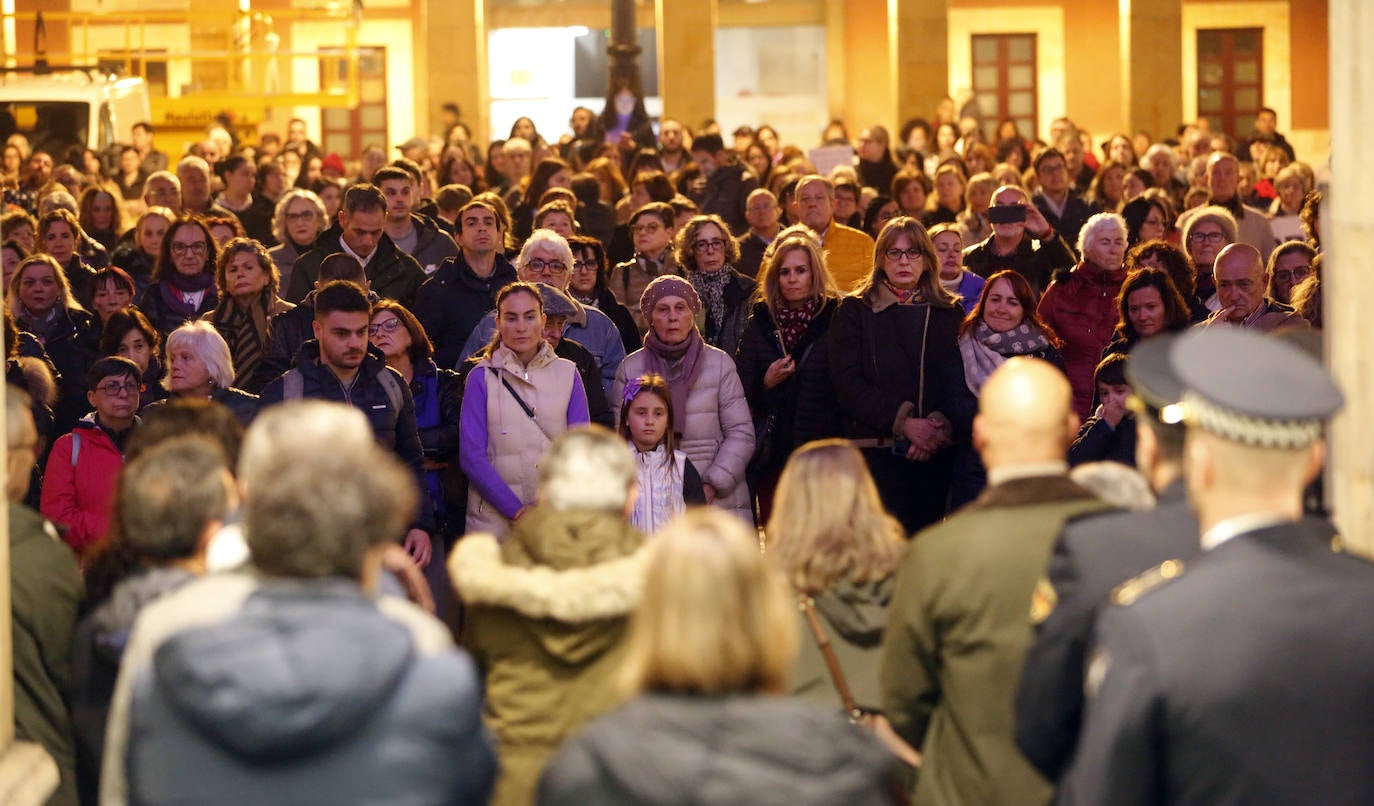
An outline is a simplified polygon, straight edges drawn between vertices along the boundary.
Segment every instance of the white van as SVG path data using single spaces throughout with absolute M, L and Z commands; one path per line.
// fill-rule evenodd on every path
M 120 78 L 95 69 L 54 69 L 50 72 L 0 72 L 0 144 L 16 131 L 25 135 L 33 148 L 48 151 L 58 163 L 71 145 L 88 147 L 105 156 L 110 166 L 115 144 L 129 142 L 131 127 L 141 121 L 149 121 L 151 112 L 147 88 L 142 78 Z

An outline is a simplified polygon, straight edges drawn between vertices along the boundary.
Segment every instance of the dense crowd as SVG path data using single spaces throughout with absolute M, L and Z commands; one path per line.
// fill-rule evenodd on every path
M 994 699 L 1011 697 L 1032 636 L 1024 616 L 1061 525 L 1107 506 L 1182 494 L 1137 463 L 1170 400 L 1147 405 L 1130 357 L 1138 346 L 1236 330 L 1291 333 L 1321 327 L 1319 202 L 1316 179 L 1262 109 L 1244 143 L 1191 123 L 1158 142 L 1146 132 L 1097 140 L 1062 118 L 1043 139 L 969 118 L 866 127 L 854 141 L 837 121 L 806 147 L 780 142 L 773 128 L 651 125 L 640 101 L 612 98 L 602 116 L 580 107 L 557 139 L 520 117 L 506 139 L 478 146 L 467 127 L 353 155 L 322 154 L 300 121 L 247 141 L 219 125 L 177 159 L 157 150 L 152 125 L 139 123 L 112 165 L 90 150 L 10 136 L 1 168 L 7 376 L 34 425 L 10 411 L 10 469 L 31 482 L 16 494 L 52 522 L 70 554 L 32 560 L 63 571 L 31 650 L 40 666 L 61 659 L 19 731 L 49 746 L 63 773 L 57 802 L 337 800 L 460 802 L 674 802 L 710 776 L 722 802 L 881 802 L 919 780 L 916 803 L 1041 802 L 1068 762 L 1062 747 L 1043 762 L 1046 733 L 1014 734 L 1009 705 L 946 709 L 950 698 L 934 577 L 998 551 L 969 537 L 1023 528 L 1025 504 L 1054 505 L 1030 519 L 1043 534 L 967 576 L 1018 615 L 1023 633 L 960 672 Z M 866 733 L 761 695 L 787 692 L 867 716 Z M 853 157 L 821 174 L 812 161 L 849 146 Z M 388 591 L 390 611 L 358 595 L 359 582 Z M 287 757 L 307 760 L 254 777 L 244 771 Z M 1017 491 L 1028 466 L 1055 480 Z M 307 686 L 304 652 L 329 678 Z M 958 639 L 997 645 L 1009 622 L 988 633 Z M 682 695 L 721 697 L 710 713 Z M 929 619 L 895 626 L 887 611 Z M 477 664 L 445 648 L 458 637 Z M 635 702 L 599 723 L 629 692 Z M 1118 584 L 1153 564 L 1122 569 Z

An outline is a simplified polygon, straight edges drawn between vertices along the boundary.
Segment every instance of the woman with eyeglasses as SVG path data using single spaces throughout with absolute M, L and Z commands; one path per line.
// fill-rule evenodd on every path
M 617 299 L 607 284 L 607 263 L 605 247 L 598 239 L 585 235 L 575 235 L 567 239 L 573 255 L 573 265 L 567 292 L 579 303 L 597 308 L 610 318 L 619 332 L 627 355 L 642 347 L 642 338 L 634 319 L 628 308 Z
M 1277 247 L 1271 255 L 1267 268 L 1269 276 L 1268 297 L 1285 305 L 1292 305 L 1292 293 L 1294 288 L 1315 271 L 1313 263 L 1317 255 L 1316 251 L 1306 243 L 1299 241 L 1287 241 Z
M 162 240 L 158 259 L 152 277 L 152 281 L 138 304 L 161 334 L 166 335 L 188 321 L 199 319 L 215 309 L 219 299 L 215 283 L 218 250 L 209 228 L 199 217 L 182 217 L 169 226 Z
M 698 215 L 689 220 L 676 235 L 673 245 L 676 259 L 702 300 L 705 316 L 702 335 L 707 343 L 724 351 L 727 355 L 734 356 L 737 351 L 751 307 L 750 303 L 758 282 L 735 271 L 734 265 L 739 259 L 739 247 L 722 218 L 716 215 Z
M 876 242 L 872 272 L 851 295 L 841 300 L 830 329 L 831 374 L 838 397 L 845 434 L 863 453 L 885 505 L 910 535 L 945 515 L 954 444 L 969 435 L 977 403 L 965 384 L 963 363 L 956 342 L 963 311 L 957 299 L 941 286 L 935 250 L 925 229 L 915 218 L 903 216 L 889 220 Z
M 23 260 L 9 283 L 7 302 L 18 329 L 30 333 L 42 344 L 59 375 L 59 400 L 54 410 L 53 436 L 69 432 L 79 418 L 88 412 L 86 372 L 98 356 L 100 322 L 73 297 L 65 274 L 52 255 L 38 254 Z
M 229 346 L 209 321 L 194 321 L 183 324 L 167 336 L 165 348 L 167 368 L 161 383 L 169 393 L 169 398 L 195 398 L 208 399 L 221 404 L 228 408 L 246 429 L 258 411 L 258 396 L 233 386 L 235 370 Z M 163 405 L 166 401 L 156 401 L 151 407 Z
M 276 269 L 267 252 L 259 242 L 250 238 L 241 237 L 227 241 L 217 262 L 216 283 L 220 303 L 203 318 L 211 322 L 229 346 L 236 373 L 233 386 L 257 395 L 275 376 L 267 363 L 262 360 L 268 348 L 272 317 L 296 307 L 278 297 L 280 284 Z
M 313 248 L 315 240 L 328 224 L 324 202 L 311 190 L 294 188 L 285 192 L 277 201 L 273 218 L 273 233 L 280 244 L 267 252 L 280 276 L 281 288 L 287 288 L 292 270 L 298 257 Z

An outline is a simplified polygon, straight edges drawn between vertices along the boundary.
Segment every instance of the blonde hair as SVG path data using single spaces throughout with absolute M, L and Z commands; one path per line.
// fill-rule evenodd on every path
M 825 592 L 844 580 L 860 583 L 878 581 L 897 571 L 907 545 L 902 525 L 885 510 L 861 453 L 846 440 L 828 439 L 808 443 L 790 457 L 779 480 L 773 511 L 765 529 L 769 551 L 775 554 L 790 584 L 799 591 L 812 594 Z
M 786 689 L 786 676 L 796 653 L 798 641 L 796 618 L 785 582 L 767 555 L 760 554 L 754 534 L 738 517 L 717 509 L 694 509 L 671 521 L 652 541 L 642 600 L 631 621 L 622 681 L 630 695 L 652 690 L 713 695 L 733 692 L 782 694 Z
M 838 298 L 840 293 L 829 269 L 817 235 L 803 223 L 783 229 L 765 251 L 755 297 L 765 302 L 770 313 L 775 315 L 777 310 L 782 306 L 782 297 L 778 272 L 784 259 L 792 251 L 805 251 L 809 258 L 811 277 L 811 293 L 821 300 Z

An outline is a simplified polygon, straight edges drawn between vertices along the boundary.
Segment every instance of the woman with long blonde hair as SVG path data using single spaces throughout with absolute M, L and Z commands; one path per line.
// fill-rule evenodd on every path
M 543 806 L 592 803 L 651 804 L 701 802 L 877 805 L 890 803 L 885 786 L 891 764 L 876 741 L 838 715 L 785 696 L 787 673 L 798 645 L 794 609 L 784 580 L 769 555 L 760 554 L 752 531 L 736 517 L 717 510 L 697 509 L 671 522 L 652 540 L 642 597 L 630 625 L 623 682 L 632 700 L 618 710 L 591 723 L 582 734 L 565 744 L 541 777 L 537 802 Z

